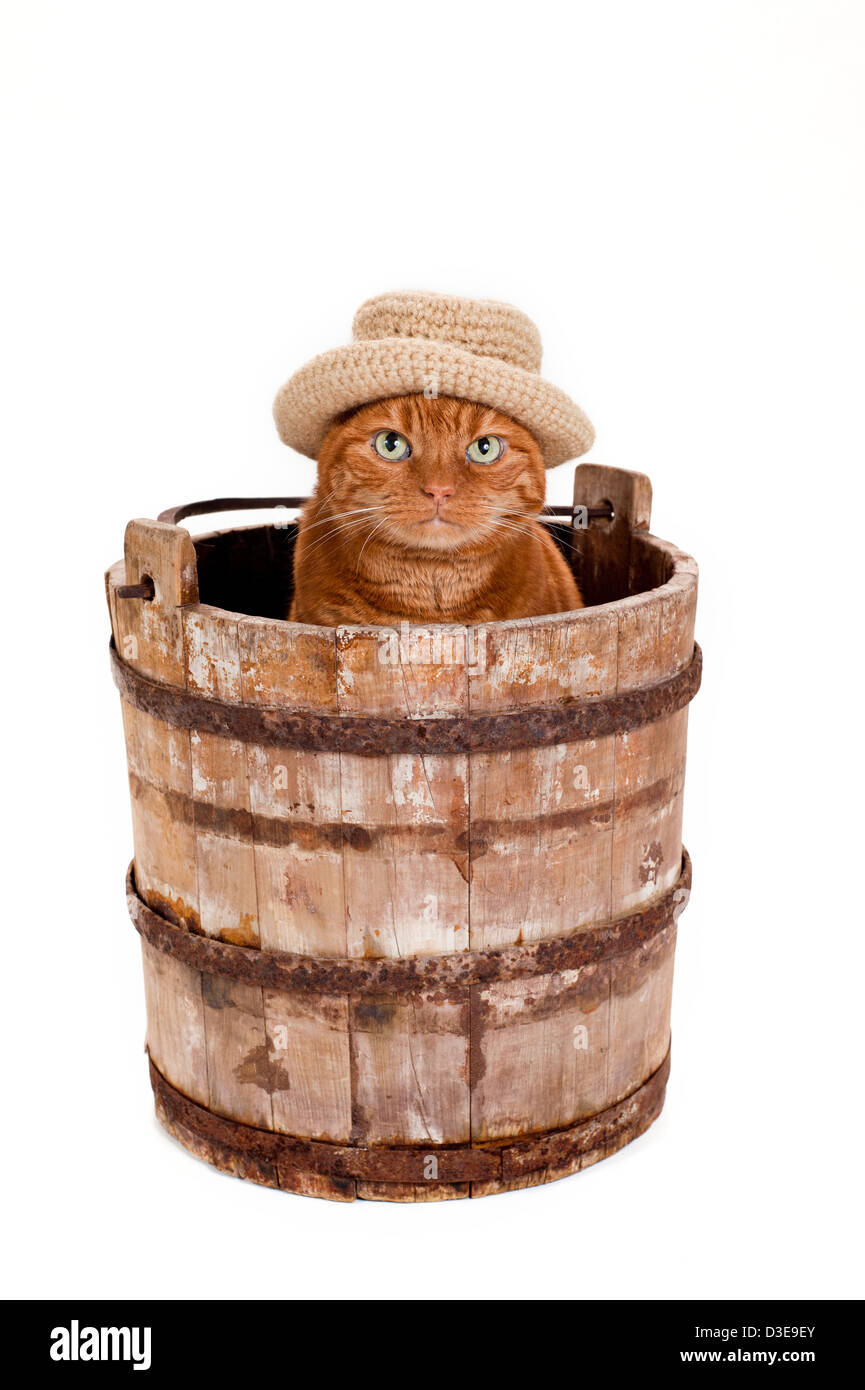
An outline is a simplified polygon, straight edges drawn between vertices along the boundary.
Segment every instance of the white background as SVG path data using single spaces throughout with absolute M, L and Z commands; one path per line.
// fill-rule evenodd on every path
M 4 1260 L 9 1296 L 580 1299 L 861 1295 L 861 618 L 852 605 L 861 587 L 864 7 L 853 0 L 677 0 L 475 4 L 61 3 L 5 0 L 2 19 L 4 500 L 2 609 L 5 647 L 3 988 Z M 558 1185 L 475 1202 L 340 1205 L 279 1194 L 218 1175 L 189 1157 L 156 1127 L 146 1073 L 140 959 L 122 894 L 131 836 L 119 703 L 109 675 L 102 570 L 120 554 L 125 521 L 195 497 L 308 490 L 312 467 L 280 445 L 269 414 L 274 390 L 303 360 L 346 339 L 357 304 L 387 288 L 432 288 L 517 302 L 541 325 L 547 376 L 577 397 L 598 428 L 592 460 L 647 471 L 655 484 L 654 530 L 692 552 L 702 564 L 698 632 L 705 653 L 705 686 L 692 708 L 684 834 L 695 864 L 693 899 L 680 924 L 668 1106 L 650 1134 L 610 1160 Z M 551 500 L 570 498 L 571 465 L 551 476 Z

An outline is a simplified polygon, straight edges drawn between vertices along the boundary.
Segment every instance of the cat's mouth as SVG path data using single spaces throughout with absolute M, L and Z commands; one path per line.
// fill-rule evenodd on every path
M 438 509 L 431 515 L 406 519 L 401 523 L 406 544 L 418 546 L 422 549 L 451 549 L 463 545 L 470 529 L 459 519 L 443 515 Z

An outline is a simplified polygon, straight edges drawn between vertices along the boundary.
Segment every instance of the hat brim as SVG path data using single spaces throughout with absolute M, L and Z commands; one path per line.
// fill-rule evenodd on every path
M 284 444 L 314 459 L 333 420 L 345 411 L 376 400 L 412 394 L 456 397 L 496 408 L 522 424 L 536 439 L 548 469 L 585 453 L 594 443 L 594 429 L 584 412 L 563 392 L 532 372 L 491 357 L 483 356 L 440 341 L 395 338 L 360 341 L 325 352 L 298 370 L 280 390 L 274 403 L 274 418 Z

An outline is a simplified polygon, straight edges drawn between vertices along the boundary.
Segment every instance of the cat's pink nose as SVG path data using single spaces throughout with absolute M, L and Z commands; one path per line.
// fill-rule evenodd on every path
M 423 493 L 435 501 L 438 508 L 444 501 L 452 496 L 454 492 L 454 486 L 427 486 L 422 488 Z

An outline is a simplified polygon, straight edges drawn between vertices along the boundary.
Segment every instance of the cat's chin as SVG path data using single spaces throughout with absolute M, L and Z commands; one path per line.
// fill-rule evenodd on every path
M 444 519 L 440 517 L 434 517 L 403 528 L 403 543 L 408 547 L 429 551 L 446 551 L 464 547 L 470 533 L 461 523 Z

